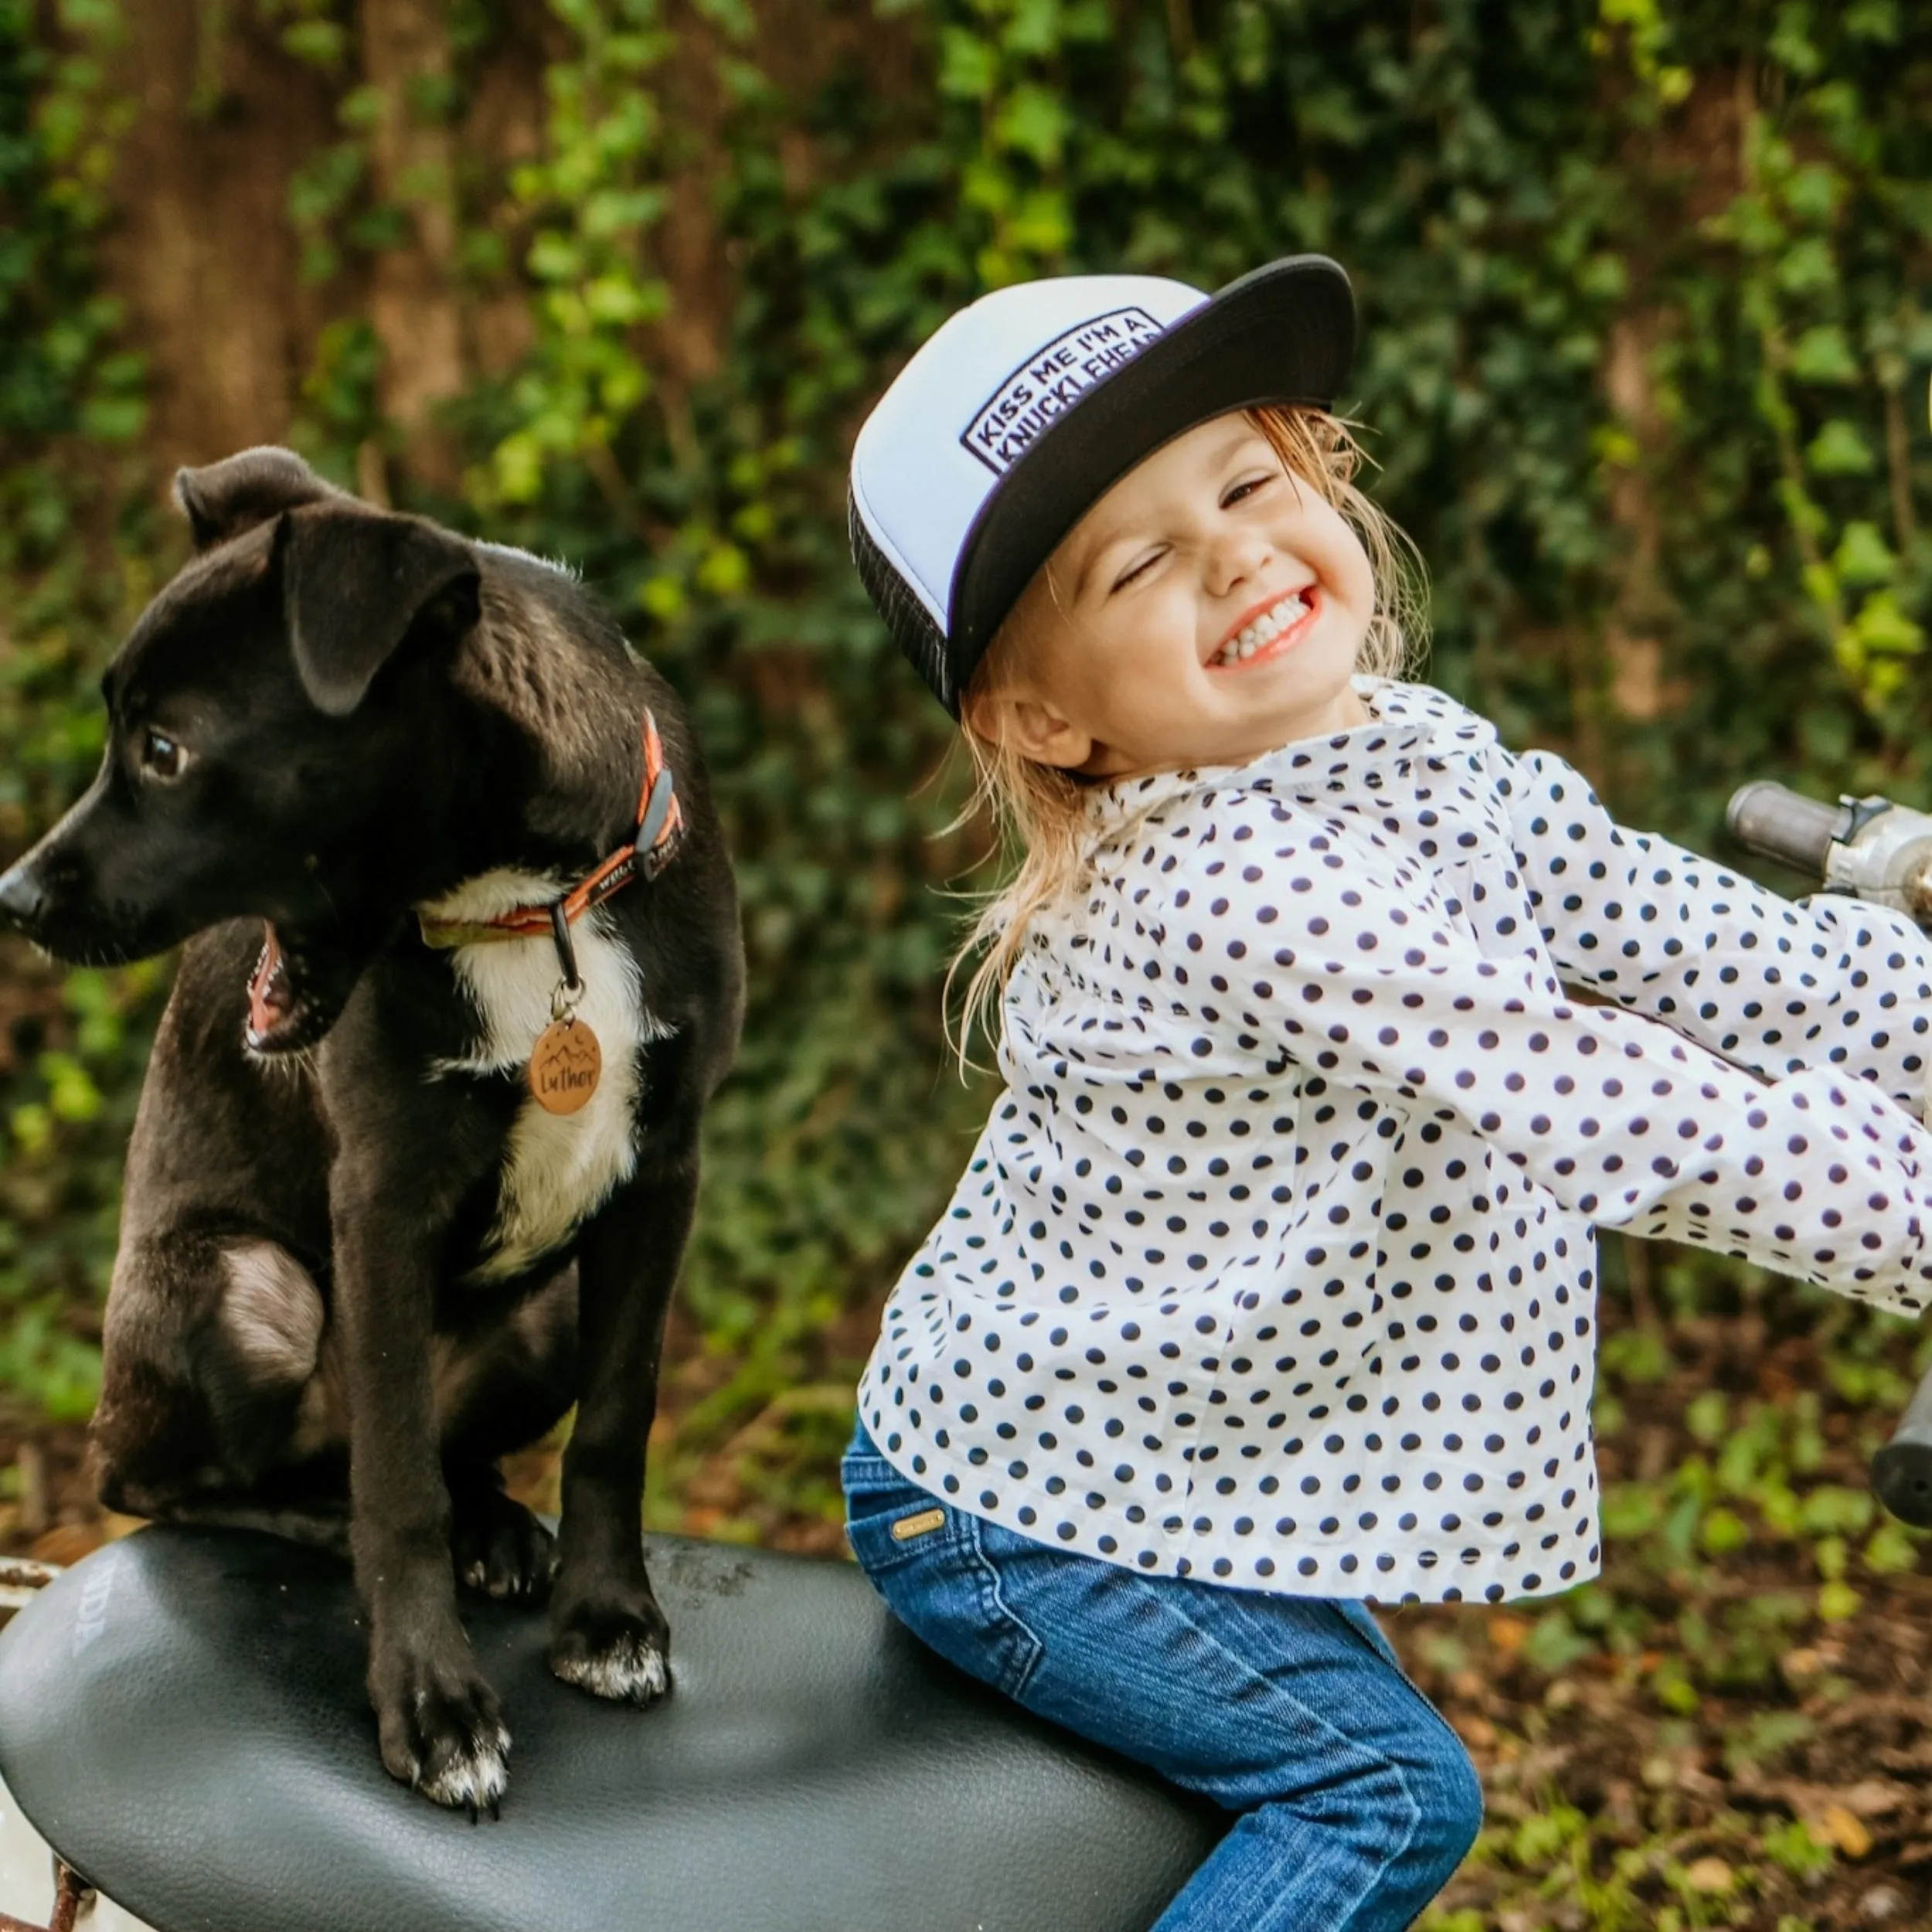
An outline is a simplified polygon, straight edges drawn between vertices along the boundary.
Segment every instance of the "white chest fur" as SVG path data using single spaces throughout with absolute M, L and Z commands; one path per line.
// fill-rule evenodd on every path
M 577 920 L 571 931 L 584 991 L 576 1016 L 595 1032 L 602 1053 L 603 1074 L 592 1098 L 573 1114 L 553 1115 L 527 1097 L 519 1110 L 507 1143 L 497 1212 L 473 1280 L 508 1280 L 567 1238 L 635 1168 L 639 1049 L 669 1033 L 645 1012 L 637 964 L 629 951 L 613 939 L 604 914 L 594 908 Z M 480 1039 L 471 1055 L 437 1064 L 442 1074 L 512 1073 L 521 1079 L 537 1038 L 552 1019 L 552 998 L 561 976 L 556 950 L 546 940 L 532 939 L 461 946 L 451 951 L 451 964 L 479 1017 Z M 437 917 L 479 923 L 521 906 L 547 903 L 567 889 L 567 881 L 508 870 L 481 875 L 423 910 Z

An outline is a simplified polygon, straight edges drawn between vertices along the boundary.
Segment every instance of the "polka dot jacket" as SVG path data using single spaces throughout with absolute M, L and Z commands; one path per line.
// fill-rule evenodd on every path
M 1233 768 L 1153 774 L 1097 790 L 1090 884 L 1071 907 L 1036 920 L 1005 998 L 1002 1094 L 947 1211 L 898 1282 L 859 1393 L 866 1425 L 895 1467 L 968 1510 L 1045 1542 L 1141 1569 L 1275 1591 L 1402 1601 L 1494 1600 L 1563 1590 L 1600 1566 L 1592 1439 L 1596 1224 L 1696 1243 L 1908 1312 L 1927 1296 L 1921 1109 L 1932 975 L 1927 939 L 1902 915 L 1830 894 L 1793 905 L 1678 847 L 1618 828 L 1574 770 L 1549 753 L 1510 754 L 1488 723 L 1429 687 L 1361 680 L 1374 722 Z

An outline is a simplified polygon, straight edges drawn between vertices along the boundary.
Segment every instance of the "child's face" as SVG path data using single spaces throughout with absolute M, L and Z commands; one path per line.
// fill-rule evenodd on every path
M 1366 553 L 1341 514 L 1288 473 L 1271 445 L 1244 414 L 1215 418 L 1165 446 L 1113 486 L 1060 544 L 1022 596 L 1010 621 L 1021 628 L 1012 674 L 965 699 L 966 721 L 984 737 L 1009 741 L 1029 758 L 1097 776 L 1175 766 L 1240 764 L 1298 738 L 1323 736 L 1368 718 L 1349 682 L 1373 608 L 1374 587 Z

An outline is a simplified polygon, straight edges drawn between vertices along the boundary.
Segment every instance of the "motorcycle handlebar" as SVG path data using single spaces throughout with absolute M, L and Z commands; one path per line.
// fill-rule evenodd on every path
M 1822 878 L 1832 843 L 1854 836 L 1859 820 L 1851 805 L 1833 805 L 1804 797 L 1776 782 L 1760 781 L 1740 787 L 1730 801 L 1726 818 L 1731 835 L 1745 849 Z M 1932 1372 L 1928 1371 L 1886 1446 L 1874 1458 L 1870 1472 L 1873 1488 L 1884 1506 L 1900 1519 L 1915 1527 L 1932 1528 Z

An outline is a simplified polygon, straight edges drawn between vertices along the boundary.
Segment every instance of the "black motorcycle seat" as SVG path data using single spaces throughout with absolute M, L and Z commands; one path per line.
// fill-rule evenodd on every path
M 365 1634 L 347 1570 L 325 1556 L 250 1532 L 149 1529 L 98 1552 L 56 1580 L 0 1634 L 0 1774 L 29 1822 L 83 1878 L 159 1932 L 1145 1932 L 1227 1822 L 1134 1766 L 1038 1722 L 935 1658 L 895 1624 L 853 1566 L 668 1536 L 648 1539 L 652 1579 L 672 1628 L 673 1692 L 648 1712 L 604 1704 L 549 1675 L 544 1614 L 478 1603 L 464 1610 L 480 1665 L 502 1697 L 514 1743 L 501 1821 L 474 1825 L 394 1784 L 381 1769 L 363 1684 Z

